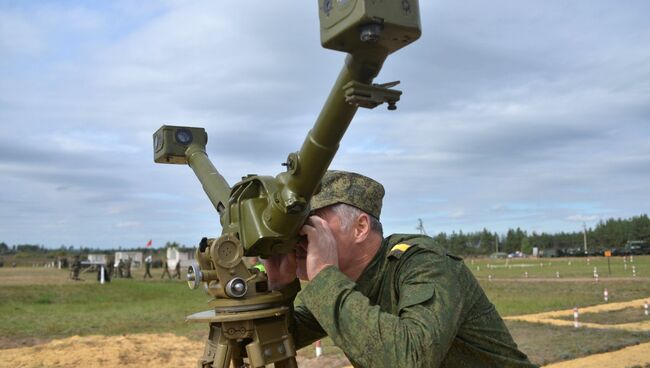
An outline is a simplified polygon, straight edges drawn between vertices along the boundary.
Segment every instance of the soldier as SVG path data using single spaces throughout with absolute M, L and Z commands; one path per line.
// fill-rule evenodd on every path
M 74 280 L 80 280 L 79 276 L 81 268 L 81 263 L 78 255 L 74 256 L 74 261 L 71 267 L 71 279 Z
M 132 278 L 131 272 L 132 260 L 130 256 L 125 263 L 124 267 L 125 269 L 125 277 L 130 279 L 131 278 Z
M 181 269 L 181 264 L 180 260 L 178 260 L 175 267 L 175 273 L 173 277 L 174 278 L 181 279 L 181 273 L 180 275 Z
M 163 272 L 161 276 L 161 280 L 162 279 L 167 275 L 169 278 L 170 279 L 172 278 L 170 273 L 169 270 L 168 262 L 166 259 L 163 263 Z
M 322 189 L 311 201 L 313 213 L 299 232 L 308 239 L 297 246 L 295 254 L 273 256 L 265 262 L 271 288 L 288 290 L 301 288 L 296 276 L 310 281 L 301 292 L 295 305 L 293 337 L 298 348 L 329 335 L 356 367 L 535 367 L 517 347 L 503 321 L 471 273 L 460 258 L 449 253 L 428 236 L 399 234 L 384 238 L 379 220 L 384 192 L 383 186 L 370 178 L 353 173 L 330 171 L 322 179 Z
M 117 267 L 118 275 L 119 278 L 123 278 L 124 276 L 124 264 L 123 259 L 119 259 Z
M 114 271 L 115 273 L 114 264 L 114 260 L 111 256 L 108 260 L 106 268 L 106 272 L 107 272 L 109 278 L 115 277 L 114 276 Z
M 148 278 L 146 277 L 152 278 L 152 276 L 150 272 L 152 261 L 152 257 L 153 256 L 149 255 L 145 258 L 145 273 L 143 277 L 144 278 Z

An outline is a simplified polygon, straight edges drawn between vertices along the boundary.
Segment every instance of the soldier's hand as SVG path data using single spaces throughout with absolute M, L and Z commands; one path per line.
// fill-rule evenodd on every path
M 329 225 L 323 218 L 314 215 L 309 217 L 308 221 L 300 230 L 300 235 L 306 235 L 308 240 L 306 266 L 307 276 L 310 281 L 322 270 L 328 266 L 333 265 L 338 266 L 338 254 L 336 241 Z
M 266 259 L 262 259 L 268 279 L 269 288 L 272 290 L 279 290 L 291 283 L 296 277 L 296 258 L 295 253 L 290 253 L 288 254 L 281 254 L 273 255 Z

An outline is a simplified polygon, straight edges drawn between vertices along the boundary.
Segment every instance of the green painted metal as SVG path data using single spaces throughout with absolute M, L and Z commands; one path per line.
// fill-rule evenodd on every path
M 359 107 L 372 108 L 387 102 L 389 110 L 394 110 L 402 92 L 390 89 L 399 82 L 372 84 L 387 56 L 419 38 L 421 34 L 418 0 L 318 0 L 322 42 L 323 47 L 348 53 L 343 67 L 316 121 L 306 137 L 299 151 L 289 154 L 285 162 L 286 170 L 276 176 L 249 175 L 231 187 L 210 161 L 206 153 L 207 135 L 203 128 L 163 125 L 154 135 L 154 161 L 158 163 L 189 164 L 221 218 L 222 234 L 217 238 L 202 238 L 196 253 L 196 263 L 188 271 L 188 284 L 195 289 L 202 283 L 214 298 L 210 303 L 214 313 L 191 316 L 190 320 L 210 323 L 210 333 L 201 365 L 207 367 L 226 367 L 230 362 L 242 364 L 244 348 L 251 366 L 261 367 L 271 363 L 284 367 L 295 367 L 295 348 L 288 328 L 290 316 L 284 311 L 297 292 L 298 286 L 280 291 L 269 291 L 266 274 L 253 267 L 249 268 L 243 260 L 244 256 L 267 256 L 292 252 L 298 241 L 298 232 L 310 213 L 309 200 L 318 191 L 321 180 L 338 150 L 340 142 Z

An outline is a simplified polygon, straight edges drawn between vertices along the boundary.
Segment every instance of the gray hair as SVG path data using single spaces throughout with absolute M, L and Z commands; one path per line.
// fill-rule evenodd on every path
M 336 214 L 340 218 L 341 222 L 341 226 L 343 230 L 348 231 L 352 225 L 357 219 L 361 214 L 365 214 L 369 216 L 370 222 L 370 229 L 375 232 L 383 238 L 383 228 L 381 223 L 378 219 L 371 215 L 353 206 L 341 203 L 330 206 L 328 208 Z

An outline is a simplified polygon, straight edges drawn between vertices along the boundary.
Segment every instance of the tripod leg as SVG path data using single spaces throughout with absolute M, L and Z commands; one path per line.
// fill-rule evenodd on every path
M 297 362 L 295 357 L 291 357 L 286 359 L 285 360 L 276 362 L 274 365 L 275 368 L 298 368 Z
M 232 359 L 232 366 L 235 368 L 243 368 L 248 366 L 246 365 L 245 364 L 244 359 L 241 354 L 242 350 L 240 345 L 234 341 L 231 341 L 231 347 L 232 355 L 231 353 Z
M 198 363 L 198 368 L 229 368 L 232 354 L 232 345 L 221 333 L 220 327 L 215 323 L 210 323 L 210 333 L 205 347 L 203 356 Z

